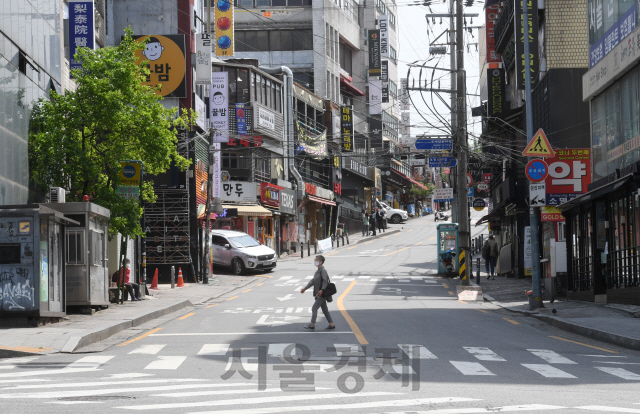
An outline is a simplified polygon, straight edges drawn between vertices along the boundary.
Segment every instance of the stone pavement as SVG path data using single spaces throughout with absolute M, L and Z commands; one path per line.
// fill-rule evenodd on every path
M 640 306 L 609 304 L 601 304 L 556 298 L 552 304 L 547 300 L 543 300 L 544 309 L 531 310 L 525 291 L 530 290 L 532 285 L 531 278 L 517 279 L 496 276 L 494 280 L 487 280 L 484 268 L 484 261 L 481 260 L 481 279 L 480 284 L 485 299 L 507 310 L 536 318 L 559 328 L 595 339 L 640 351 Z M 477 254 L 474 258 L 474 285 L 476 272 L 475 261 Z
M 124 330 L 141 325 L 183 309 L 229 293 L 258 279 L 253 276 L 234 276 L 214 274 L 208 285 L 198 284 L 187 284 L 183 287 L 171 289 L 169 285 L 160 285 L 158 290 L 149 290 L 150 295 L 146 296 L 146 300 L 133 302 L 128 301 L 123 304 L 112 304 L 106 309 L 97 311 L 91 315 L 85 314 L 69 314 L 59 322 L 37 327 L 22 327 L 0 328 L 0 357 L 22 356 L 37 353 L 73 352 L 81 348 L 103 340 Z

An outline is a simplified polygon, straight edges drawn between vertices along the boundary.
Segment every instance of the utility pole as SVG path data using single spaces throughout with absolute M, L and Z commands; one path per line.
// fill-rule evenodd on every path
M 460 282 L 462 286 L 470 286 L 470 280 L 469 273 L 466 269 L 466 261 L 470 246 L 469 211 L 467 197 L 467 150 L 466 109 L 466 92 L 464 62 L 464 50 L 463 5 L 462 0 L 456 0 L 456 44 L 457 70 L 456 74 L 457 92 L 456 106 L 457 118 L 457 130 L 455 134 L 455 146 L 458 162 L 456 170 L 456 191 L 458 229 L 459 261 Z
M 207 197 L 205 211 L 206 218 L 205 221 L 205 246 L 202 263 L 202 278 L 203 284 L 208 284 L 209 268 L 208 262 L 206 259 L 210 254 L 210 225 L 211 203 L 213 183 L 212 181 L 213 177 L 213 164 L 215 161 L 215 157 L 211 150 L 213 147 L 212 143 L 213 139 L 213 134 L 210 130 L 209 137 L 208 166 L 207 189 Z M 206 31 L 209 35 L 211 40 L 214 40 L 211 31 L 211 1 L 209 1 L 207 7 L 207 27 Z
M 531 141 L 533 137 L 533 126 L 531 94 L 531 60 L 529 34 L 529 25 L 527 1 L 522 1 L 523 35 L 525 63 L 524 67 L 525 75 L 526 123 L 527 142 Z M 539 231 L 538 212 L 539 208 L 533 206 L 530 210 L 531 245 L 532 261 L 532 288 L 535 301 L 534 307 L 538 308 L 542 307 L 542 301 L 540 265 Z M 517 32 L 514 36 L 521 36 Z M 537 16 L 532 17 L 537 19 Z
M 456 67 L 456 54 L 454 34 L 455 33 L 454 12 L 454 4 L 455 0 L 450 0 L 449 15 L 450 25 L 449 34 L 450 52 L 451 84 L 452 93 L 451 94 L 451 133 L 455 140 L 457 125 L 457 113 L 456 115 L 457 107 L 456 98 L 457 92 L 456 73 L 454 70 Z M 456 202 L 458 197 L 454 197 L 451 210 L 452 216 L 452 223 L 458 222 L 458 215 Z M 455 169 L 450 169 L 450 174 L 457 174 L 457 168 Z M 450 177 L 455 179 L 455 177 Z

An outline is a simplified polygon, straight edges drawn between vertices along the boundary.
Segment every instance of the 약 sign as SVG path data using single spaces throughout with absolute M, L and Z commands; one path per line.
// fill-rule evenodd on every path
M 591 180 L 591 174 L 590 151 L 589 147 L 581 149 L 565 149 L 556 151 L 556 157 L 547 160 L 549 167 L 549 175 L 546 179 L 546 205 L 558 205 L 570 200 L 587 191 L 587 187 Z

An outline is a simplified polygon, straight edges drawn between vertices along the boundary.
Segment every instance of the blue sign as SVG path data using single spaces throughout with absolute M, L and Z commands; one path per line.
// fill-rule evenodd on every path
M 472 187 L 468 187 L 468 191 L 467 196 L 469 197 L 473 197 L 474 195 L 474 188 Z
M 594 66 L 616 47 L 623 39 L 636 29 L 637 22 L 636 15 L 636 7 L 635 3 L 617 22 L 613 24 L 607 32 L 599 39 L 590 46 L 590 67 Z
M 428 167 L 434 167 L 438 168 L 441 167 L 445 168 L 454 167 L 457 165 L 457 159 L 453 159 L 453 157 L 428 157 Z
M 124 167 L 123 171 L 123 175 L 127 178 L 131 178 L 135 176 L 137 172 L 135 167 L 131 165 L 128 165 Z
M 555 193 L 551 194 L 546 194 L 546 206 L 554 206 L 562 204 L 584 194 L 581 193 Z
M 536 183 L 541 182 L 545 180 L 548 174 L 548 168 L 546 163 L 542 160 L 532 160 L 527 164 L 526 169 L 526 174 L 530 181 Z
M 247 135 L 246 120 L 245 103 L 236 103 L 236 115 L 237 131 L 238 135 Z
M 451 139 L 423 139 L 421 140 L 416 140 L 415 145 L 416 149 L 425 150 L 453 150 L 453 144 Z
M 69 0 L 69 36 L 70 58 L 70 69 L 81 69 L 81 62 L 75 60 L 74 56 L 79 47 L 85 47 L 94 49 L 94 40 L 95 36 L 94 29 L 94 6 L 93 1 L 81 1 Z

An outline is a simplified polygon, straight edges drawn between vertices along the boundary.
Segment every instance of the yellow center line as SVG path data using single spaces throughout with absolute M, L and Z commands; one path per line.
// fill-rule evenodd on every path
M 385 237 L 380 238 L 380 240 L 383 240 L 387 238 L 389 236 L 385 236 Z
M 506 318 L 502 318 L 505 320 L 515 325 L 519 325 L 520 323 L 516 321 L 505 317 Z
M 162 328 L 156 328 L 149 331 L 137 337 L 125 342 L 118 345 L 119 346 L 125 346 L 129 344 L 144 338 L 164 328 L 160 327 Z
M 448 289 L 448 285 L 446 283 L 442 283 L 443 287 L 446 289 Z
M 244 291 L 241 293 L 245 293 L 250 291 L 253 289 L 248 289 Z
M 264 283 L 259 283 L 261 284 L 256 285 L 256 287 L 264 285 Z
M 368 242 L 363 244 L 370 244 L 374 242 L 372 241 Z
M 448 292 L 451 296 L 455 296 L 455 293 L 452 291 L 448 291 Z
M 189 317 L 194 315 L 196 313 L 191 312 L 193 313 L 189 313 L 177 319 L 179 320 L 183 320 Z
M 250 276 L 259 277 L 271 278 L 274 276 L 270 275 L 266 275 L 262 274 L 263 275 L 252 275 Z
M 420 242 L 415 245 L 419 245 L 425 242 Z
M 229 301 L 232 300 L 238 297 L 239 296 L 234 296 L 225 300 Z
M 618 352 L 590 345 L 575 341 L 570 340 L 563 338 L 555 336 L 550 336 L 550 338 L 552 338 L 572 343 L 576 344 L 595 349 L 600 350 L 605 352 L 617 354 Z
M 365 345 L 369 344 L 365 338 L 355 322 L 350 316 L 347 312 L 343 304 L 343 300 L 353 287 L 356 283 L 355 279 L 337 300 L 337 305 L 343 316 L 349 325 L 357 339 L 361 345 Z
M 386 254 L 385 256 L 388 256 L 399 252 L 407 249 L 411 247 L 409 246 L 407 247 L 406 247 L 402 249 Z
M 436 238 L 437 237 L 433 237 L 428 240 L 432 240 Z
M 414 229 L 409 229 L 408 232 L 410 232 Z
M 213 304 L 211 305 L 205 306 L 205 308 L 209 308 L 214 307 L 220 305 L 218 304 Z
M 474 309 L 476 310 L 483 313 L 489 313 L 485 310 L 479 309 Z
M 460 300 L 456 300 L 459 302 L 465 304 L 467 304 L 467 302 Z
M 327 254 L 323 255 L 326 256 L 324 257 L 334 255 L 340 253 L 337 251 L 332 253 Z
M 353 249 L 359 246 L 355 246 L 347 248 L 347 250 Z

